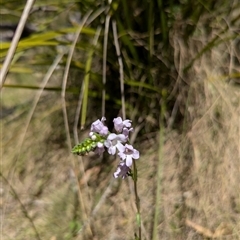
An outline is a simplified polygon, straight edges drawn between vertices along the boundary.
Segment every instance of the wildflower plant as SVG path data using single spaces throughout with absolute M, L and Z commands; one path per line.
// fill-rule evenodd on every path
M 113 120 L 114 126 L 116 133 L 111 133 L 108 128 L 105 124 L 106 118 L 102 117 L 101 121 L 99 119 L 92 123 L 89 135 L 90 136 L 77 145 L 72 149 L 72 153 L 82 156 L 86 155 L 92 151 L 100 155 L 106 150 L 110 155 L 118 155 L 120 159 L 116 170 L 113 174 L 114 178 L 120 178 L 124 179 L 129 176 L 133 178 L 134 184 L 134 191 L 136 200 L 137 214 L 137 221 L 139 232 L 138 236 L 134 235 L 136 240 L 141 240 L 141 232 L 140 209 L 140 203 L 137 191 L 137 170 L 135 160 L 139 159 L 140 155 L 138 150 L 134 149 L 134 147 L 130 144 L 129 139 L 129 135 L 133 130 L 131 120 L 124 120 L 120 117 L 118 117 Z

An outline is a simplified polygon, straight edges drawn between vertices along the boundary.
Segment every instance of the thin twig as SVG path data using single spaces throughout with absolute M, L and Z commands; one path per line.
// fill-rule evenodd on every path
M 106 91 L 105 87 L 106 83 L 106 71 L 107 53 L 108 35 L 109 30 L 110 16 L 111 15 L 107 15 L 106 17 L 105 24 L 104 38 L 103 49 L 103 69 L 102 76 L 103 74 L 102 80 L 103 84 L 102 95 L 102 116 L 105 116 L 105 103 Z
M 84 83 L 82 83 L 82 85 L 79 95 L 77 107 L 75 113 L 74 123 L 73 128 L 74 139 L 74 143 L 77 144 L 79 143 L 78 132 L 78 127 L 80 115 L 82 103 L 84 90 Z
M 90 11 L 84 16 L 83 20 L 76 33 L 75 38 L 70 48 L 66 64 L 63 78 L 61 96 L 62 102 L 62 106 L 64 121 L 67 139 L 67 142 L 69 149 L 70 152 L 72 148 L 71 145 L 70 131 L 69 129 L 67 113 L 66 106 L 65 97 L 67 81 L 69 73 L 70 67 L 70 66 L 75 48 L 76 45 L 83 27 L 90 15 L 92 11 Z
M 6 79 L 6 76 L 8 72 L 9 68 L 15 52 L 20 38 L 22 34 L 23 30 L 32 7 L 35 1 L 36 0 L 27 0 L 25 7 L 22 14 L 14 36 L 9 49 L 6 57 L 1 70 L 0 75 L 0 90 L 1 90 Z
M 118 39 L 118 35 L 117 30 L 116 21 L 113 21 L 112 24 L 113 30 L 114 42 L 118 59 L 119 65 L 120 82 L 121 94 L 122 109 L 122 113 L 123 119 L 126 119 L 125 100 L 124 89 L 124 78 L 123 63 L 120 51 L 120 48 Z

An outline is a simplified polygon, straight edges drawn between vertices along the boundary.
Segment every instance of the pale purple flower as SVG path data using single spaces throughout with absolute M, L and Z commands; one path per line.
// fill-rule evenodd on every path
M 100 155 L 105 151 L 104 144 L 100 142 L 99 143 L 98 141 L 97 146 L 95 150 L 95 154 L 96 153 Z
M 127 139 L 129 135 L 130 134 L 128 133 L 133 131 L 133 128 L 127 129 L 129 128 L 124 127 L 122 131 L 122 135 L 123 133 L 126 137 Z
M 106 119 L 105 117 L 102 117 L 101 122 L 99 119 L 92 123 L 91 127 L 91 131 L 90 134 L 92 134 L 92 132 L 99 133 L 101 135 L 106 136 L 108 133 L 108 128 L 103 124 Z
M 116 178 L 121 177 L 123 179 L 127 177 L 128 175 L 128 171 L 129 173 L 130 169 L 124 162 L 120 162 L 120 164 L 118 166 L 116 171 L 115 171 L 113 175 L 115 179 Z
M 130 167 L 132 164 L 132 159 L 138 159 L 139 157 L 139 151 L 135 150 L 132 145 L 126 144 L 123 151 L 122 152 L 120 149 L 118 154 L 122 160 L 125 160 L 126 164 L 126 166 Z
M 122 132 L 123 128 L 125 127 L 130 128 L 131 126 L 131 120 L 126 119 L 126 120 L 123 121 L 121 117 L 116 117 L 118 118 L 114 118 L 113 123 L 114 123 L 114 127 L 117 132 Z
M 108 149 L 108 153 L 112 155 L 114 155 L 116 153 L 116 149 L 118 149 L 118 151 L 124 151 L 124 147 L 122 143 L 125 143 L 127 139 L 126 138 L 124 134 L 118 134 L 118 135 L 114 133 L 112 133 L 108 135 L 107 139 L 104 143 L 104 144 Z

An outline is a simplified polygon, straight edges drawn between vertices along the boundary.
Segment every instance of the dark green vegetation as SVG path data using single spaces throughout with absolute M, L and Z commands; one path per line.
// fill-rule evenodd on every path
M 92 121 L 105 116 L 110 130 L 113 117 L 124 114 L 134 122 L 135 129 L 132 140 L 142 155 L 137 162 L 139 173 L 139 194 L 141 199 L 143 239 L 166 239 L 203 239 L 207 238 L 240 239 L 240 92 L 240 40 L 239 36 L 240 16 L 240 1 L 219 0 L 151 1 L 114 1 L 109 5 L 107 1 L 37 0 L 28 19 L 28 23 L 19 43 L 1 95 L 1 184 L 0 188 L 2 234 L 4 239 L 133 239 L 136 229 L 134 201 L 131 184 L 126 180 L 116 180 L 111 176 L 119 162 L 104 155 L 100 157 L 90 154 L 81 158 L 71 154 L 72 146 L 86 138 Z M 0 58 L 2 65 L 10 45 L 11 34 L 21 16 L 25 1 L 1 1 L 1 28 Z

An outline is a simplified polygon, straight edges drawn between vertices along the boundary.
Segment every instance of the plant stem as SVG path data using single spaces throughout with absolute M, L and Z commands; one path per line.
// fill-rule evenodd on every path
M 140 200 L 138 195 L 137 186 L 137 169 L 135 160 L 133 160 L 133 174 L 134 188 L 134 192 L 136 201 L 137 215 L 138 232 L 138 234 L 139 234 L 137 239 L 140 240 L 141 240 L 141 222 L 140 205 Z

